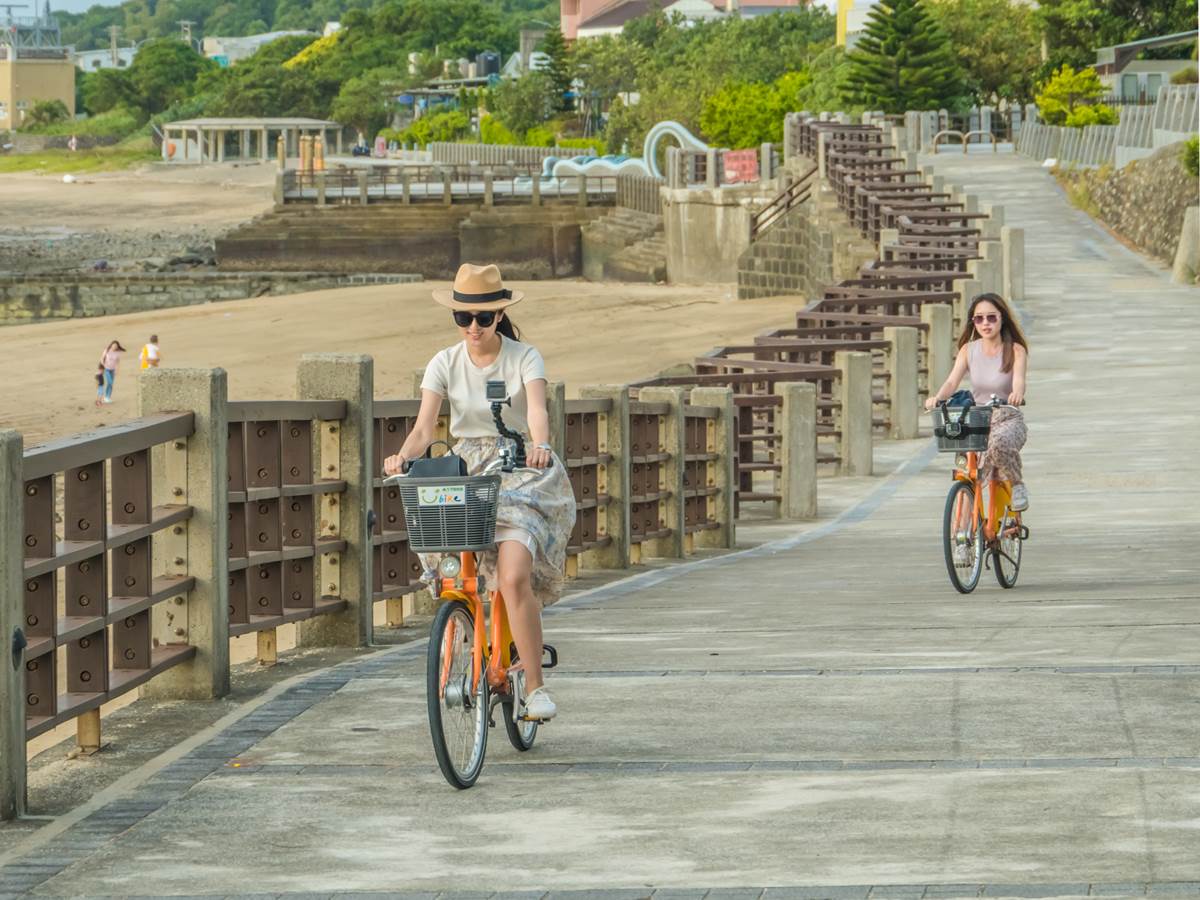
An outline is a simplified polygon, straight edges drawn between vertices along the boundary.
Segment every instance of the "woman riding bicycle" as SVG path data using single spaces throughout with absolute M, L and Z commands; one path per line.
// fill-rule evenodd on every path
M 520 333 L 505 311 L 524 297 L 521 291 L 504 289 L 497 266 L 461 265 L 451 290 L 434 290 L 433 299 L 452 310 L 463 341 L 437 353 L 424 370 L 418 419 L 398 454 L 385 459 L 384 470 L 389 476 L 402 472 L 433 443 L 442 399 L 449 398 L 451 414 L 450 431 L 459 441 L 453 451 L 466 460 L 471 474 L 477 474 L 498 455 L 506 439 L 499 437 L 486 393 L 486 382 L 503 380 L 511 403 L 502 413 L 505 426 L 526 436 L 528 468 L 503 475 L 495 535 L 497 549 L 480 554 L 480 572 L 503 593 L 516 648 L 525 673 L 526 713 L 531 719 L 551 719 L 557 710 L 543 684 L 541 606 L 557 600 L 567 545 L 575 521 L 575 500 L 565 468 L 551 450 L 546 399 L 546 377 L 543 359 L 536 348 L 519 340 Z M 421 555 L 427 578 L 432 579 L 438 555 Z
M 997 294 L 989 292 L 974 296 L 958 344 L 958 351 L 952 371 L 940 389 L 926 400 L 925 407 L 931 409 L 942 401 L 951 399 L 965 375 L 969 375 L 974 404 L 986 404 L 993 396 L 1015 407 L 1022 403 L 1025 395 L 1028 348 L 1027 340 L 1006 302 Z M 1026 441 L 1027 431 L 1022 412 L 1010 409 L 996 409 L 992 415 L 987 449 L 979 463 L 980 479 L 986 481 L 994 467 L 997 478 L 1012 483 L 1012 510 L 1019 511 L 1027 510 L 1029 503 L 1028 492 L 1023 482 L 1020 452 Z

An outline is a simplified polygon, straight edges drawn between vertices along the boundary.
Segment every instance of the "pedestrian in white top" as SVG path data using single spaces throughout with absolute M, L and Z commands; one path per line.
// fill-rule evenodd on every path
M 527 468 L 502 475 L 495 536 L 498 549 L 480 554 L 480 572 L 502 591 L 518 653 L 526 676 L 526 713 L 534 719 L 552 719 L 557 709 L 543 686 L 541 606 L 558 598 L 567 546 L 575 523 L 575 499 L 565 467 L 551 449 L 546 396 L 547 379 L 543 360 L 536 348 L 523 342 L 506 310 L 524 297 L 520 291 L 504 289 L 498 267 L 465 264 L 460 268 L 451 291 L 433 291 L 434 300 L 451 309 L 462 341 L 437 353 L 425 368 L 418 419 L 398 454 L 385 459 L 384 470 L 389 475 L 404 471 L 409 461 L 421 456 L 433 441 L 443 399 L 450 399 L 451 433 L 459 440 L 453 451 L 465 460 L 471 473 L 476 474 L 498 455 L 503 442 L 490 415 L 485 383 L 503 379 L 512 404 L 501 413 L 507 427 L 524 435 L 527 442 Z M 421 555 L 428 576 L 432 576 L 438 554 Z

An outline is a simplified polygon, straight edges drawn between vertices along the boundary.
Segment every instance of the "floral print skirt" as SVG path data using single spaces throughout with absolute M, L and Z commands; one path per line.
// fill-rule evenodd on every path
M 533 558 L 532 587 L 535 596 L 543 606 L 554 602 L 560 596 L 567 545 L 575 523 L 576 503 L 567 472 L 557 455 L 552 455 L 552 464 L 544 469 L 501 473 L 501 489 L 497 517 L 497 541 L 515 540 L 528 547 Z M 464 438 L 455 445 L 453 452 L 465 459 L 470 474 L 478 474 L 498 455 L 506 439 L 497 438 Z M 497 551 L 493 549 L 480 553 L 480 572 L 494 589 L 496 583 Z M 441 554 L 419 554 L 425 571 L 425 581 L 432 581 Z
M 1020 451 L 1026 443 L 1027 429 L 1023 415 L 1019 410 L 1005 409 L 996 409 L 992 415 L 987 450 L 978 462 L 981 482 L 990 479 L 993 467 L 999 480 L 1011 481 L 1014 485 L 1023 482 Z

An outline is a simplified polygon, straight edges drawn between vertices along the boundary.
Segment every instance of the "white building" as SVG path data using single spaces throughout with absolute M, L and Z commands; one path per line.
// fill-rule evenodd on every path
M 137 51 L 136 47 L 118 47 L 115 52 L 111 48 L 83 51 L 73 51 L 73 59 L 77 68 L 82 71 L 89 72 L 110 68 L 128 68 L 132 63 Z
M 216 61 L 222 66 L 228 66 L 251 56 L 265 45 L 285 36 L 300 35 L 318 37 L 315 32 L 300 30 L 285 30 L 240 37 L 204 37 L 202 47 L 205 56 Z

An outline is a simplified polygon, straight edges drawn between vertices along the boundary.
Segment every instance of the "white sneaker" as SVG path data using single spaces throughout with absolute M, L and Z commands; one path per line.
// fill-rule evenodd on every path
M 525 714 L 528 718 L 540 720 L 548 720 L 554 718 L 557 712 L 556 706 L 550 697 L 544 685 L 531 693 L 524 699 Z
M 1028 492 L 1024 483 L 1020 483 L 1013 486 L 1012 491 L 1012 499 L 1011 506 L 1012 510 L 1018 512 L 1025 511 L 1029 505 L 1029 499 Z
M 103 398 L 102 402 L 105 404 L 111 404 L 112 402 L 111 398 Z

